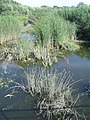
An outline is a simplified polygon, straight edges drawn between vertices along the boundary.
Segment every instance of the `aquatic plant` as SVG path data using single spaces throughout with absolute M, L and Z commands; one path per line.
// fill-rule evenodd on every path
M 17 40 L 19 36 L 21 33 L 21 24 L 18 18 L 19 17 L 11 16 L 0 16 L 0 43 L 2 44 L 4 42 L 8 41 L 12 41 Z
M 15 57 L 14 55 L 14 59 L 19 60 L 26 61 L 24 60 L 29 60 L 31 57 L 31 52 L 32 54 L 35 46 L 34 42 L 26 40 L 27 41 L 23 40 L 19 40 L 15 46 L 14 48 L 14 52 L 16 52 Z
M 5 80 L 2 78 L 0 78 L 0 88 L 8 88 L 12 82 L 12 80 L 11 79 L 7 79 Z M 4 76 L 7 74 L 5 70 L 2 74 Z
M 51 71 L 47 72 L 43 71 L 38 71 L 41 73 L 38 75 L 31 73 L 31 74 L 28 78 L 30 79 L 27 79 L 29 83 L 30 92 L 32 92 L 33 96 L 35 93 L 38 97 L 38 99 L 37 103 L 38 101 L 37 107 L 40 108 L 39 114 L 45 116 L 49 117 L 48 118 L 48 119 L 52 119 L 54 116 L 54 119 L 59 120 L 59 119 L 61 120 L 65 120 L 72 119 L 75 113 L 75 111 L 72 106 L 76 105 L 75 104 L 78 99 L 78 97 L 76 101 L 75 99 L 74 101 L 72 95 L 73 90 L 72 88 L 74 83 L 75 85 L 76 81 L 73 81 L 72 74 L 71 76 L 70 72 L 66 72 L 64 69 L 62 72 L 58 74 L 55 71 L 54 73 Z M 32 78 L 29 77 L 32 75 L 33 75 L 33 80 L 32 79 Z M 34 83 L 34 87 L 32 89 L 33 84 Z M 36 80 L 34 80 L 35 79 L 36 77 Z M 31 82 L 32 81 L 33 81 L 33 83 Z
M 34 62 L 36 61 L 39 62 L 46 67 L 49 66 L 51 66 L 53 62 L 53 61 L 57 61 L 57 54 L 56 52 L 58 51 L 54 50 L 51 50 L 51 48 L 46 46 L 42 46 L 39 44 L 35 45 L 35 43 L 31 41 L 25 40 L 27 41 L 23 40 L 18 40 L 16 44 L 11 48 L 10 46 L 10 48 L 6 47 L 2 50 L 3 52 L 2 51 L 3 55 L 3 59 L 5 55 L 6 55 L 5 59 L 8 55 L 9 54 L 11 54 L 13 60 L 22 61 L 20 62 L 25 62 L 29 61 Z
M 46 67 L 51 66 L 54 61 L 57 61 L 57 57 L 56 50 L 55 49 L 51 50 L 51 47 L 46 46 L 42 46 L 38 44 L 38 46 L 37 44 L 35 48 L 34 49 L 34 54 L 37 59 L 38 60 L 42 63 L 41 64 L 45 66 Z M 59 53 L 59 52 L 58 51 L 58 53 Z
M 27 79 L 27 83 L 25 84 L 22 83 L 22 84 L 15 82 L 15 87 L 11 87 L 15 89 L 16 88 L 22 88 L 25 92 L 29 94 L 30 93 L 34 98 L 35 96 L 37 100 L 37 104 L 36 107 L 40 109 L 39 113 L 38 114 L 42 115 L 44 117 L 48 116 L 48 119 L 52 119 L 54 116 L 54 120 L 72 120 L 74 116 L 75 118 L 76 112 L 76 110 L 74 108 L 75 105 L 78 100 L 79 97 L 78 97 L 75 99 L 73 99 L 72 95 L 73 89 L 73 85 L 78 82 L 74 80 L 73 79 L 73 74 L 72 76 L 70 72 L 71 71 L 67 72 L 64 70 L 60 73 L 58 75 L 56 71 L 53 72 L 52 70 L 50 71 L 43 69 L 31 69 L 29 73 L 26 70 L 25 75 Z

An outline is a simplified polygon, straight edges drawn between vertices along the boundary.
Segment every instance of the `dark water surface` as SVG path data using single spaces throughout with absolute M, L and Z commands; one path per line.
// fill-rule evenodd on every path
M 59 73 L 64 69 L 66 69 L 66 71 L 71 71 L 71 74 L 75 73 L 74 74 L 73 79 L 78 80 L 82 79 L 83 80 L 74 85 L 76 95 L 78 93 L 85 93 L 89 87 L 90 85 L 90 52 L 89 48 L 84 48 L 74 53 L 69 53 L 66 55 L 67 61 L 65 59 L 61 59 L 57 62 L 52 65 L 50 69 L 54 69 L 53 70 L 58 72 Z M 0 120 L 37 120 L 38 118 L 34 111 L 29 111 L 24 109 L 30 109 L 34 107 L 36 102 L 35 98 L 32 97 L 24 92 L 20 89 L 18 89 L 14 95 L 15 96 L 9 97 L 5 97 L 6 95 L 10 93 L 10 91 L 7 91 L 7 88 L 0 88 L 0 110 L 13 110 L 11 111 L 4 112 L 0 111 Z M 38 65 L 31 65 L 33 64 L 28 65 L 24 65 L 22 68 L 17 64 L 13 62 L 5 61 L 5 60 L 0 62 L 0 78 L 4 78 L 2 79 L 7 80 L 10 78 L 14 81 L 16 82 L 20 82 L 21 83 L 27 81 L 25 80 L 24 71 L 28 70 L 32 70 L 33 68 L 37 70 L 38 72 L 38 69 L 42 69 L 42 67 Z M 76 108 L 80 113 L 80 110 L 82 114 L 84 113 L 87 118 L 87 120 L 90 120 L 90 97 L 89 95 L 85 95 L 81 97 L 79 103 L 78 101 L 78 106 L 83 106 L 85 107 L 77 108 Z M 40 120 L 48 120 L 45 118 L 40 118 Z M 15 110 L 24 110 L 22 111 L 13 111 Z M 80 118 L 80 120 L 83 120 L 83 118 Z M 7 74 L 3 74 L 6 72 L 7 72 Z

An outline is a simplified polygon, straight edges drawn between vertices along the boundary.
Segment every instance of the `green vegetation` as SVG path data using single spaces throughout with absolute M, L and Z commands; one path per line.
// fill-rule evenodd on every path
M 0 0 L 0 14 L 3 15 L 25 15 L 25 16 L 29 14 L 30 14 L 30 10 L 32 10 L 32 8 L 27 6 L 22 5 L 19 3 L 15 1 L 11 0 Z
M 31 62 L 38 62 L 45 66 L 45 67 L 50 66 L 52 65 L 53 61 L 57 61 L 58 54 L 59 55 L 61 54 L 62 56 L 61 52 L 58 51 L 53 49 L 52 51 L 51 48 L 44 46 L 43 47 L 38 44 L 39 45 L 35 45 L 35 43 L 31 41 L 20 40 L 17 42 L 11 47 L 12 46 L 8 46 L 4 48 L 2 46 L 1 53 L 1 57 L 2 55 L 1 59 L 5 59 L 6 58 L 7 60 L 10 59 L 21 62 L 25 62 L 25 63 L 30 61 Z
M 47 16 L 42 17 L 39 19 L 37 21 L 34 26 L 34 32 L 37 38 L 37 40 L 40 44 L 44 45 L 49 44 L 49 48 L 50 46 L 52 47 L 61 48 L 59 47 L 66 49 L 66 50 L 70 49 L 69 50 L 78 49 L 78 45 L 77 47 L 73 42 L 73 41 L 75 37 L 76 28 L 75 24 L 71 24 L 70 22 L 66 21 L 62 18 L 61 18 L 57 15 L 50 13 L 52 14 L 50 14 Z
M 19 42 L 18 40 L 18 42 L 14 49 L 14 52 L 11 52 L 15 54 L 13 54 L 14 56 L 13 55 L 14 59 L 21 61 L 31 60 L 31 52 L 32 54 L 35 46 L 33 42 L 29 41 L 20 40 Z M 13 50 L 13 49 L 12 48 L 12 50 Z
M 2 44 L 4 42 L 8 41 L 17 40 L 19 36 L 21 33 L 21 24 L 18 18 L 19 17 L 7 16 L 0 16 L 0 43 Z
M 61 17 L 62 17 L 71 22 L 74 22 L 76 24 L 77 28 L 77 32 L 76 37 L 79 39 L 89 40 L 90 38 L 89 29 L 90 31 L 90 6 L 87 5 L 83 3 L 80 3 L 76 6 L 78 7 L 71 6 L 73 7 L 61 7 L 55 6 L 52 8 L 51 8 L 47 6 L 43 6 L 40 8 L 34 8 L 34 9 L 28 6 L 22 5 L 21 4 L 16 2 L 17 1 L 9 0 L 1 0 L 0 3 L 0 15 L 12 15 L 29 16 L 29 19 L 32 19 L 34 21 L 39 18 L 44 16 L 49 15 L 50 12 L 54 12 L 55 13 Z M 27 21 L 28 23 L 28 20 Z
M 5 80 L 2 78 L 0 78 L 0 88 L 8 88 L 12 82 L 12 80 L 10 79 Z M 4 75 L 5 77 L 5 73 L 1 73 Z
M 76 34 L 76 38 L 80 40 L 80 39 L 85 40 L 90 40 L 90 36 L 89 32 L 90 28 L 90 6 L 87 5 L 83 3 L 79 3 L 75 8 L 75 6 L 69 7 L 65 6 L 67 7 L 60 7 L 56 6 L 56 7 L 54 6 L 53 8 L 47 7 L 49 6 L 44 6 L 40 8 L 36 8 L 35 10 L 31 12 L 33 14 L 28 17 L 31 18 L 31 17 L 35 19 L 36 17 L 36 19 L 42 16 L 50 15 L 48 14 L 51 12 L 52 12 L 69 21 L 72 23 L 75 23 L 77 28 Z
M 76 103 L 76 102 L 78 99 L 79 98 L 74 99 L 72 96 L 73 89 L 73 85 L 77 82 L 76 81 L 72 81 L 73 77 L 70 72 L 66 72 L 64 69 L 61 73 L 57 74 L 55 70 L 54 74 L 51 69 L 51 71 L 46 71 L 44 68 L 43 70 L 39 69 L 38 72 L 36 69 L 32 69 L 29 73 L 25 72 L 25 77 L 26 75 L 28 85 L 26 87 L 22 82 L 22 84 L 15 82 L 14 81 L 15 87 L 12 87 L 12 90 L 18 88 L 19 88 L 23 89 L 26 93 L 30 93 L 31 95 L 37 99 L 37 103 L 36 107 L 40 109 L 39 114 L 40 115 L 47 116 L 49 120 L 53 118 L 51 117 L 54 117 L 54 120 L 60 119 L 61 120 L 73 119 L 74 116 L 75 118 L 75 111 L 77 110 L 73 109 L 73 108 Z
M 40 7 L 42 8 L 34 8 L 34 9 L 30 7 L 22 5 L 12 0 L 1 0 L 0 3 L 0 43 L 2 44 L 0 50 L 0 59 L 5 59 L 7 63 L 12 61 L 10 60 L 21 62 L 27 62 L 38 63 L 47 67 L 52 65 L 54 61 L 57 61 L 58 57 L 59 56 L 64 57 L 63 51 L 75 51 L 77 50 L 81 47 L 75 43 L 75 41 L 78 37 L 78 39 L 90 40 L 90 10 L 89 6 L 82 4 L 80 4 L 76 7 L 62 7 L 60 8 L 55 6 L 52 8 L 45 6 Z M 23 84 L 18 83 L 11 80 L 7 82 L 7 79 L 5 82 L 1 77 L 0 80 L 0 87 L 9 87 L 10 82 L 15 84 L 15 86 L 10 88 L 14 88 L 14 90 L 17 88 L 21 88 L 26 92 L 37 98 L 38 105 L 36 107 L 40 108 L 40 113 L 44 116 L 48 116 L 48 118 L 52 118 L 52 117 L 59 120 L 69 120 L 73 119 L 73 116 L 77 114 L 73 108 L 77 100 L 75 101 L 72 96 L 73 91 L 72 86 L 77 82 L 73 81 L 71 84 L 72 79 L 72 75 L 68 72 L 64 71 L 58 74 L 56 72 L 54 73 L 45 69 L 38 72 L 38 75 L 36 70 L 33 70 L 29 73 L 26 72 L 25 75 L 27 78 L 27 86 Z M 26 32 L 31 33 L 35 35 L 36 39 L 35 41 L 27 40 L 22 40 L 21 35 Z M 25 25 L 27 26 L 28 23 L 32 24 L 30 28 L 31 29 L 26 30 Z M 4 71 L 2 75 L 7 77 L 8 72 Z M 11 95 L 9 94 L 5 96 L 7 97 L 12 97 L 13 91 Z M 9 44 L 9 41 L 13 41 L 13 45 L 11 42 Z M 48 111 L 43 111 L 43 109 L 45 109 Z M 77 115 L 76 118 L 77 120 Z
M 56 60 L 57 62 L 57 57 L 56 52 L 57 50 L 59 54 L 61 49 L 70 51 L 77 50 L 80 48 L 74 41 L 76 39 L 82 38 L 86 40 L 87 38 L 89 41 L 89 31 L 90 27 L 89 22 L 90 16 L 89 14 L 90 10 L 89 6 L 85 5 L 86 4 L 81 3 L 76 7 L 59 7 L 55 6 L 52 8 L 51 8 L 47 6 L 43 6 L 40 8 L 34 8 L 34 9 L 30 7 L 22 5 L 12 0 L 1 0 L 0 3 L 0 41 L 1 45 L 4 41 L 7 41 L 18 40 L 14 47 L 8 48 L 7 46 L 4 50 L 3 48 L 2 50 L 4 53 L 7 52 L 11 54 L 13 58 L 13 59 L 23 61 L 32 60 L 32 53 L 36 62 L 36 60 L 37 60 L 41 62 L 42 64 L 46 66 L 48 65 L 52 65 L 52 62 Z M 35 43 L 33 42 L 27 41 L 23 41 L 18 39 L 22 32 L 23 32 L 27 31 L 23 29 L 22 30 L 21 32 L 21 28 L 23 23 L 26 25 L 31 20 L 33 23 L 33 30 L 32 28 L 30 32 L 32 32 L 36 35 L 36 39 Z M 18 16 L 19 14 L 20 16 L 20 17 Z M 5 50 L 6 48 L 8 49 L 6 50 Z
M 90 6 L 84 4 L 84 3 L 80 3 L 76 6 L 78 7 L 67 7 L 63 8 L 65 7 L 59 8 L 57 10 L 58 15 L 64 17 L 65 19 L 71 21 L 69 22 L 74 22 L 76 24 L 77 28 L 77 38 L 79 39 L 86 40 L 90 40 L 90 36 L 89 32 L 90 28 Z

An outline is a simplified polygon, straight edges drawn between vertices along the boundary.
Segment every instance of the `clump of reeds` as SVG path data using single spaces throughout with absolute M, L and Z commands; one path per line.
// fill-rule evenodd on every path
M 51 50 L 51 47 L 47 46 L 48 45 L 44 46 L 46 45 L 42 46 L 38 44 L 38 45 L 35 46 L 34 50 L 34 54 L 37 59 L 42 63 L 42 65 L 46 66 L 44 67 L 51 66 L 53 62 L 53 61 L 57 61 L 57 55 L 55 50 Z M 54 51 L 54 55 L 53 53 Z
M 35 47 L 34 42 L 26 40 L 27 41 L 23 40 L 19 40 L 14 48 L 14 50 L 16 53 L 14 57 L 16 60 L 20 60 L 25 61 L 29 60 L 32 56 L 31 57 L 31 53 L 33 53 L 34 47 L 34 45 Z
M 72 96 L 73 89 L 73 85 L 78 81 L 74 81 L 72 77 L 73 77 L 70 72 L 66 72 L 64 69 L 61 73 L 57 74 L 57 72 L 50 71 L 46 70 L 38 69 L 32 69 L 29 73 L 25 72 L 26 77 L 27 79 L 27 83 L 26 85 L 18 83 L 15 83 L 15 88 L 16 86 L 22 88 L 26 93 L 30 93 L 33 96 L 37 98 L 37 103 L 36 107 L 40 109 L 39 114 L 45 117 L 46 117 L 47 115 L 48 119 L 52 119 L 54 117 L 55 120 L 72 120 L 75 113 L 74 105 L 75 105 L 77 100 L 74 100 Z
M 35 43 L 31 41 L 25 40 L 27 41 L 23 40 L 18 40 L 18 42 L 14 45 L 11 47 L 7 47 L 7 50 L 6 47 L 3 49 L 3 56 L 5 56 L 7 54 L 11 54 L 13 59 L 13 60 L 22 61 L 20 62 L 25 62 L 29 61 L 33 62 L 37 61 L 37 62 L 39 61 L 42 65 L 46 66 L 44 67 L 51 66 L 53 62 L 53 61 L 57 61 L 57 54 L 53 52 L 57 52 L 54 50 L 51 51 L 51 48 L 46 46 L 42 46 L 39 44 L 35 45 Z
M 17 40 L 17 39 L 21 33 L 21 24 L 18 18 L 19 17 L 11 16 L 0 16 L 0 43 L 2 44 L 4 42 L 8 41 Z
M 37 21 L 34 26 L 34 33 L 36 34 L 37 40 L 39 43 L 43 45 L 49 42 L 49 45 L 50 43 L 52 47 L 56 47 L 61 48 L 68 50 L 69 48 L 69 50 L 73 50 L 73 48 L 77 49 L 79 48 L 78 46 L 74 46 L 75 44 L 70 44 L 71 41 L 73 43 L 74 37 L 75 39 L 76 28 L 75 24 L 73 24 L 68 21 L 67 21 L 60 17 L 56 14 L 50 13 L 52 14 L 50 14 L 46 16 L 44 16 L 37 20 Z

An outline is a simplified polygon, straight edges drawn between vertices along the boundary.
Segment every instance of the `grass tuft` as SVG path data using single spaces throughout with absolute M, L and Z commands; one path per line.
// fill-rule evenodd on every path
M 76 104 L 79 98 L 73 99 L 72 95 L 73 91 L 73 85 L 77 82 L 73 80 L 73 76 L 70 72 L 70 71 L 68 72 L 64 70 L 61 73 L 57 74 L 56 70 L 54 73 L 51 69 L 50 71 L 43 69 L 45 70 L 39 69 L 31 69 L 29 73 L 25 72 L 25 75 L 27 79 L 27 83 L 26 85 L 18 83 L 15 83 L 15 87 L 12 88 L 19 88 L 19 87 L 23 89 L 26 93 L 30 93 L 33 97 L 37 98 L 37 103 L 36 107 L 40 109 L 39 113 L 38 114 L 43 116 L 44 117 L 48 116 L 48 119 L 50 119 L 54 118 L 54 120 L 72 120 L 76 115 L 76 111 L 74 107 Z

